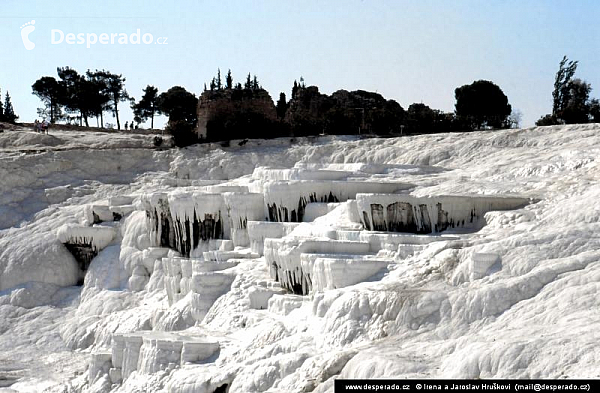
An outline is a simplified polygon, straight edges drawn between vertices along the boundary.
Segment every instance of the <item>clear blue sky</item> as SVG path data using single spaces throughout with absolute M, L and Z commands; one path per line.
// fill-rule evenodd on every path
M 503 0 L 483 1 L 323 0 L 183 1 L 171 2 L 148 0 L 52 1 L 1 0 L 0 5 L 0 87 L 3 93 L 10 91 L 15 109 L 23 121 L 32 121 L 41 102 L 31 92 L 31 85 L 42 75 L 56 76 L 56 66 L 70 66 L 81 72 L 91 69 L 105 69 L 125 75 L 128 92 L 138 99 L 147 84 L 155 85 L 161 92 L 178 84 L 198 95 L 220 67 L 223 76 L 230 67 L 235 80 L 242 82 L 248 72 L 255 74 L 274 99 L 283 91 L 289 96 L 292 83 L 301 76 L 327 94 L 339 89 L 377 91 L 387 98 L 396 99 L 406 110 L 412 102 L 422 102 L 437 110 L 454 111 L 454 88 L 481 79 L 491 80 L 502 88 L 514 109 L 522 111 L 524 126 L 532 125 L 540 116 L 551 111 L 551 95 L 554 76 L 563 55 L 580 62 L 576 75 L 600 90 L 600 2 L 593 0 Z M 74 34 L 130 33 L 152 34 L 153 38 L 167 37 L 167 44 L 94 44 L 88 49 L 85 44 L 51 44 L 51 29 Z M 35 19 L 35 30 L 28 35 L 36 47 L 26 51 L 21 36 L 21 26 Z M 131 120 L 131 112 L 125 104 L 121 121 Z M 600 97 L 595 89 L 591 96 Z

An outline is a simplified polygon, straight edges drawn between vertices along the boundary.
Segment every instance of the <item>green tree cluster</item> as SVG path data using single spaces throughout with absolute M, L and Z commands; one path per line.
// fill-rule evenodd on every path
M 32 86 L 32 91 L 46 106 L 37 110 L 39 114 L 49 116 L 51 124 L 59 120 L 72 119 L 79 120 L 79 124 L 89 126 L 89 118 L 94 116 L 103 128 L 103 114 L 110 110 L 116 118 L 118 130 L 120 129 L 119 110 L 119 103 L 131 99 L 124 86 L 125 80 L 123 76 L 103 70 L 88 71 L 84 74 L 80 74 L 75 70 L 69 67 L 57 67 L 58 79 L 50 76 L 41 77 Z
M 454 113 L 445 113 L 421 103 L 411 104 L 406 112 L 396 101 L 384 99 L 380 94 L 362 90 L 350 91 L 340 90 L 330 95 L 321 94 L 316 86 L 307 86 L 303 77 L 294 81 L 289 102 L 282 91 L 275 106 L 267 90 L 263 89 L 256 76 L 248 73 L 244 83 L 235 83 L 230 69 L 223 82 L 220 69 L 204 89 L 201 102 L 219 102 L 211 111 L 206 125 L 207 141 L 240 138 L 268 138 L 291 135 L 295 136 L 327 134 L 363 134 L 384 136 L 513 127 L 517 118 L 500 87 L 489 81 L 481 80 L 459 87 L 455 90 L 456 104 Z M 143 89 L 141 98 L 138 102 L 127 93 L 124 76 L 103 70 L 87 71 L 82 75 L 70 67 L 58 67 L 57 77 L 43 76 L 32 85 L 32 91 L 45 105 L 37 111 L 42 115 L 50 117 L 51 122 L 74 118 L 81 124 L 89 125 L 89 118 L 95 117 L 103 127 L 103 113 L 112 112 L 120 130 L 119 107 L 122 102 L 129 101 L 134 114 L 134 120 L 139 123 L 150 120 L 150 126 L 154 129 L 154 117 L 161 114 L 169 117 L 167 130 L 174 135 L 176 144 L 181 146 L 198 142 L 196 131 L 197 124 L 198 98 L 181 86 L 175 86 L 162 93 L 154 86 L 148 85 Z M 558 101 L 565 104 L 557 107 L 564 117 L 577 117 L 577 103 L 589 96 L 590 85 L 572 79 L 575 66 L 565 63 L 560 79 L 564 85 L 568 79 L 569 89 L 559 89 Z M 589 100 L 588 113 L 600 117 L 600 103 Z
M 541 126 L 561 124 L 573 124 L 593 122 L 600 122 L 600 104 L 598 99 L 589 98 L 592 88 L 590 84 L 578 78 L 575 78 L 575 73 L 578 65 L 578 61 L 569 60 L 565 55 L 559 64 L 559 68 L 555 76 L 554 88 L 552 93 L 553 101 L 552 113 L 545 115 L 538 120 L 535 124 Z

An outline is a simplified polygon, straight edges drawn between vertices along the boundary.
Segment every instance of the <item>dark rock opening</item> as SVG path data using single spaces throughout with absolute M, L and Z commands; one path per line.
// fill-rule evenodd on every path
M 98 251 L 96 247 L 94 247 L 92 239 L 84 238 L 79 238 L 68 241 L 64 244 L 67 249 L 74 257 L 78 264 L 81 274 L 79 279 L 77 285 L 83 285 L 84 278 L 85 274 L 88 269 L 92 259 L 98 255 Z
M 408 202 L 397 202 L 386 205 L 386 207 L 377 203 L 370 204 L 370 217 L 368 211 L 363 211 L 362 216 L 363 222 L 366 230 L 398 232 L 421 234 L 439 233 L 450 228 L 459 228 L 469 224 L 474 224 L 481 218 L 474 207 L 470 210 L 469 215 L 466 219 L 459 219 L 455 217 L 449 217 L 449 212 L 444 209 L 442 203 L 436 203 L 433 213 L 437 219 L 435 224 L 432 224 L 431 214 L 427 204 L 414 205 Z
M 302 276 L 304 281 L 306 292 L 309 293 L 312 289 L 312 280 L 310 276 L 310 274 L 303 274 Z
M 93 220 L 93 224 L 98 224 L 102 222 L 102 221 L 96 213 L 92 211 Z
M 213 393 L 228 393 L 229 391 L 229 384 L 224 384 L 215 389 Z
M 367 212 L 363 211 L 363 215 L 364 225 L 366 230 L 371 231 L 371 225 Z
M 193 247 L 196 248 L 198 247 L 200 239 L 200 223 L 197 217 L 196 211 L 194 209 L 193 223 L 192 221 L 193 241 Z
M 422 233 L 430 233 L 432 232 L 431 221 L 429 214 L 428 209 L 426 204 L 420 204 L 419 207 L 421 219 L 422 227 Z M 464 221 L 463 224 L 464 226 Z
M 373 226 L 373 230 L 378 231 L 386 231 L 387 227 L 383 212 L 383 206 L 380 204 L 370 204 L 371 210 Z
M 304 290 L 302 283 L 297 281 L 294 278 L 294 276 L 289 270 L 285 272 L 287 275 L 289 286 L 288 284 L 287 289 L 291 290 L 293 294 L 300 295 L 306 295 L 309 293 Z
M 413 211 L 413 207 L 410 203 L 402 202 L 397 202 L 387 206 L 387 220 L 389 224 L 388 228 L 390 231 L 399 232 L 409 232 L 416 233 L 418 232 Z
M 160 234 L 158 241 L 160 247 L 167 247 L 179 251 L 184 257 L 189 257 L 192 250 L 198 247 L 201 241 L 207 241 L 211 239 L 224 239 L 224 224 L 219 211 L 214 217 L 213 214 L 205 214 L 203 219 L 199 217 L 196 211 L 194 210 L 191 221 L 187 216 L 183 219 L 178 217 L 174 220 L 169 210 L 162 207 L 160 213 L 156 210 L 147 213 L 148 220 L 151 220 L 150 227 Z

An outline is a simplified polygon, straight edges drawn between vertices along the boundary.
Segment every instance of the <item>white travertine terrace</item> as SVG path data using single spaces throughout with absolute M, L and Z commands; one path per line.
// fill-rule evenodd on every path
M 298 386 L 287 376 L 314 375 L 313 369 L 333 370 L 331 376 L 341 374 L 347 361 L 352 375 L 362 375 L 360 363 L 338 349 L 392 336 L 406 325 L 411 331 L 426 330 L 438 323 L 448 308 L 465 320 L 498 317 L 495 309 L 477 305 L 497 295 L 477 294 L 479 288 L 498 273 L 509 274 L 532 268 L 519 266 L 491 245 L 478 246 L 483 236 L 474 232 L 486 226 L 497 228 L 514 219 L 527 223 L 529 218 L 522 208 L 533 199 L 505 196 L 496 190 L 489 195 L 451 195 L 458 187 L 437 194 L 436 177 L 447 169 L 417 165 L 346 162 L 338 156 L 337 163 L 299 162 L 282 170 L 257 166 L 252 156 L 242 165 L 255 165 L 245 172 L 236 167 L 235 177 L 203 164 L 194 170 L 214 171 L 222 181 L 189 178 L 169 179 L 156 188 L 140 188 L 132 193 L 87 200 L 79 217 L 81 225 L 70 224 L 57 232 L 60 242 L 88 244 L 95 250 L 92 272 L 82 288 L 81 326 L 70 326 L 63 333 L 71 348 L 91 349 L 86 388 L 91 393 L 99 393 L 103 384 L 113 390 L 144 389 L 143 381 L 167 381 L 164 391 L 191 392 L 201 388 L 210 393 L 231 388 L 233 392 L 298 391 L 312 386 Z M 527 301 L 531 289 L 517 281 L 508 283 L 513 301 Z M 531 273 L 541 286 L 564 267 Z M 25 296 L 36 288 L 26 288 L 5 302 L 26 304 Z M 117 323 L 104 318 L 105 309 L 128 315 Z M 86 304 L 97 293 L 102 293 L 102 300 L 90 307 Z M 328 356 L 331 350 L 330 366 L 310 355 Z M 173 164 L 181 171 L 196 157 Z M 256 382 L 244 375 L 256 371 Z M 375 354 L 373 362 L 386 363 Z M 501 284 L 494 290 L 504 294 Z M 126 309 L 137 308 L 137 314 Z
M 501 196 L 491 196 L 471 195 L 449 196 L 450 195 L 417 197 L 410 195 L 360 193 L 356 196 L 358 209 L 363 224 L 368 230 L 399 232 L 427 233 L 438 233 L 450 228 L 468 228 L 475 229 L 481 224 L 480 220 L 488 211 L 509 210 L 514 210 L 525 206 L 531 202 L 529 198 Z

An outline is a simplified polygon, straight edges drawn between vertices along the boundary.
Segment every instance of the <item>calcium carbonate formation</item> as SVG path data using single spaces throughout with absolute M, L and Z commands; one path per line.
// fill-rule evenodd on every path
M 151 374 L 209 360 L 220 350 L 219 340 L 206 332 L 192 336 L 175 333 L 194 326 L 200 326 L 219 297 L 232 290 L 232 284 L 242 272 L 236 270 L 241 260 L 257 259 L 269 272 L 271 280 L 253 282 L 247 289 L 248 308 L 286 315 L 303 304 L 299 296 L 309 296 L 382 278 L 398 261 L 422 252 L 431 243 L 459 241 L 462 234 L 478 230 L 485 224 L 484 215 L 490 211 L 519 209 L 531 202 L 526 198 L 501 196 L 467 195 L 416 196 L 411 194 L 416 185 L 396 181 L 385 174 L 394 166 L 358 164 L 332 165 L 322 168 L 302 164 L 292 169 L 256 168 L 248 182 L 177 188 L 167 191 L 109 198 L 106 204 L 86 205 L 84 225 L 68 225 L 58 230 L 58 237 L 80 263 L 81 274 L 85 274 L 93 258 L 112 242 L 121 241 L 120 259 L 126 271 L 128 288 L 133 291 L 165 290 L 170 307 L 158 317 L 152 329 L 112 334 L 109 340 L 110 350 L 93 352 L 89 373 L 89 385 L 103 378 L 119 385 L 133 373 Z M 473 255 L 472 278 L 480 278 L 496 261 L 497 255 Z M 414 167 L 415 173 L 430 169 Z

